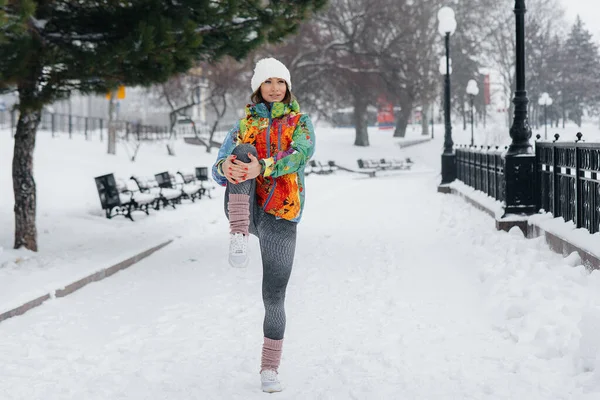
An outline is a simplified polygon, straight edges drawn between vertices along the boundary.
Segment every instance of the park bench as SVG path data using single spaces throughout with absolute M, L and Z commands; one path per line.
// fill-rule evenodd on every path
M 365 159 L 358 159 L 357 162 L 360 169 L 363 170 L 365 169 L 382 171 L 387 170 L 406 170 L 411 168 L 413 163 L 408 157 L 404 160 L 396 159 L 385 159 L 383 158 L 379 160 Z
M 411 168 L 413 163 L 410 159 L 411 158 L 406 158 L 405 160 L 395 159 L 381 159 L 381 166 L 385 165 L 386 169 L 399 170 L 404 170 L 409 169 Z
M 162 200 L 163 208 L 170 204 L 174 209 L 176 204 L 181 204 L 182 199 L 187 196 L 186 195 L 182 188 L 177 188 L 175 181 L 175 177 L 166 171 L 154 175 L 159 188 Z
M 155 196 L 143 193 L 131 187 L 123 179 L 116 179 L 113 173 L 95 177 L 95 181 L 102 208 L 105 212 L 107 218 L 110 219 L 117 215 L 122 215 L 134 222 L 131 211 L 142 211 L 149 215 L 149 208 L 154 204 Z
M 136 175 L 132 175 L 130 180 L 134 182 L 142 193 L 146 193 L 155 196 L 155 209 L 159 211 L 161 203 L 165 207 L 169 205 L 176 209 L 175 204 L 181 204 L 181 192 L 175 189 L 165 188 L 161 187 L 157 179 L 148 177 L 141 177 Z
M 310 173 L 323 174 L 330 174 L 334 172 L 338 169 L 334 161 L 330 161 L 325 165 L 324 165 L 319 161 L 315 160 L 311 160 L 309 161 Z
M 338 170 L 339 168 L 333 160 L 329 160 L 328 162 L 328 166 L 331 172 L 334 172 Z
M 178 171 L 175 176 L 175 185 L 181 188 L 183 194 L 183 198 L 191 199 L 193 203 L 197 199 L 201 199 L 206 191 L 199 182 L 196 181 L 194 174 L 185 172 Z
M 208 167 L 195 167 L 195 173 L 196 179 L 200 184 L 204 191 L 207 196 L 212 199 L 212 192 L 215 188 L 215 185 L 210 182 L 208 172 Z
M 377 169 L 371 169 L 364 167 L 359 168 L 358 170 L 346 167 L 338 164 L 334 161 L 329 161 L 328 164 L 330 168 L 335 168 L 335 170 L 339 170 L 366 175 L 370 177 L 375 177 L 375 175 L 377 171 Z M 361 164 L 362 160 L 359 160 L 359 167 Z

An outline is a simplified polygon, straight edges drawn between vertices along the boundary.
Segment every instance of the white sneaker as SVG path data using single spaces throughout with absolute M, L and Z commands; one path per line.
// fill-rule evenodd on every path
M 273 370 L 263 370 L 260 375 L 261 375 L 261 383 L 262 391 L 267 393 L 282 392 L 282 387 L 280 381 L 279 383 L 277 372 Z
M 248 245 L 248 236 L 241 233 L 234 233 L 230 235 L 229 260 L 230 265 L 235 268 L 244 268 L 248 265 L 249 261 L 248 253 L 247 249 Z

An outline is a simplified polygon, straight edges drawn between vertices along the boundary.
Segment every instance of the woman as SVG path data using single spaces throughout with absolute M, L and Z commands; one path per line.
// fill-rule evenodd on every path
M 228 134 L 224 141 L 213 169 L 213 177 L 220 184 L 227 187 L 225 197 L 225 211 L 230 223 L 230 239 L 229 262 L 233 267 L 245 267 L 248 263 L 247 245 L 250 232 L 259 238 L 263 269 L 262 293 L 265 310 L 263 329 L 264 337 L 260 374 L 262 390 L 266 392 L 277 392 L 282 390 L 278 377 L 286 319 L 284 307 L 285 292 L 292 268 L 296 243 L 296 227 L 301 218 L 304 205 L 304 169 L 314 152 L 315 140 L 313 127 L 309 116 L 300 113 L 299 106 L 291 91 L 292 85 L 289 71 L 281 62 L 273 58 L 265 58 L 257 62 L 251 82 L 253 103 L 246 106 L 246 116 Z

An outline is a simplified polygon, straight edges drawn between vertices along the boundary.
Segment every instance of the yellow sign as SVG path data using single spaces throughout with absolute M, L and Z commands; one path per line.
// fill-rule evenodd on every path
M 117 99 L 121 100 L 126 98 L 125 86 L 121 85 L 122 86 L 119 86 L 116 92 L 116 99 Z M 111 92 L 110 92 L 106 94 L 106 99 L 109 100 L 110 100 L 111 96 Z

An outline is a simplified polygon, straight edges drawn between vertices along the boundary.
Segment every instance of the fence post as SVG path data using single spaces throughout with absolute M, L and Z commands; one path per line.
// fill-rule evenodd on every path
M 578 139 L 575 143 L 575 208 L 575 214 L 576 212 L 575 220 L 577 229 L 583 227 L 583 210 L 582 187 L 583 181 L 580 177 L 581 162 L 580 155 L 580 149 L 579 142 L 581 139 L 582 135 L 579 131 L 577 134 Z
M 461 159 L 462 153 L 462 145 L 459 145 L 457 149 L 456 147 L 455 153 L 456 152 L 457 172 L 457 179 L 462 181 L 464 182 L 462 178 L 462 157 Z
M 465 180 L 463 174 L 463 168 L 464 170 L 463 161 L 463 153 L 464 155 L 463 149 L 461 144 L 456 151 L 456 164 L 458 168 L 458 180 L 463 182 L 464 184 Z
M 501 165 L 499 165 L 498 164 L 499 157 L 501 157 L 501 153 L 499 149 L 499 146 L 495 146 L 494 163 L 495 172 L 494 170 L 495 179 L 494 177 L 495 183 L 495 199 L 500 201 L 501 200 L 501 196 L 500 191 L 501 191 L 500 184 L 501 184 L 500 177 L 500 169 Z M 501 159 L 500 160 L 500 164 L 501 164 Z
M 552 142 L 552 213 L 555 218 L 559 217 L 558 216 L 559 202 L 559 196 L 558 194 L 559 186 L 557 168 L 557 153 L 558 151 L 556 145 L 556 141 Z M 556 134 L 555 137 L 557 141 L 559 134 Z
M 482 157 L 482 148 L 480 148 L 476 154 L 476 190 L 483 191 L 483 183 L 482 170 L 483 166 Z M 474 148 L 477 149 L 477 147 Z
M 536 209 L 539 210 L 542 208 L 542 195 L 541 191 L 542 183 L 542 167 L 541 169 L 542 161 L 542 156 L 544 149 L 540 149 L 538 146 L 538 140 L 540 139 L 540 135 L 538 133 L 537 139 L 534 143 L 534 150 L 535 158 L 534 173 L 536 177 L 535 180 L 536 206 Z
M 490 173 L 489 183 L 490 187 L 491 197 L 497 200 L 497 162 L 496 158 L 497 150 L 497 145 L 495 150 L 492 146 L 491 148 Z
M 490 166 L 489 157 L 491 146 L 488 145 L 487 148 L 485 155 L 486 166 L 485 169 L 485 192 L 489 197 L 491 192 L 490 187 Z

